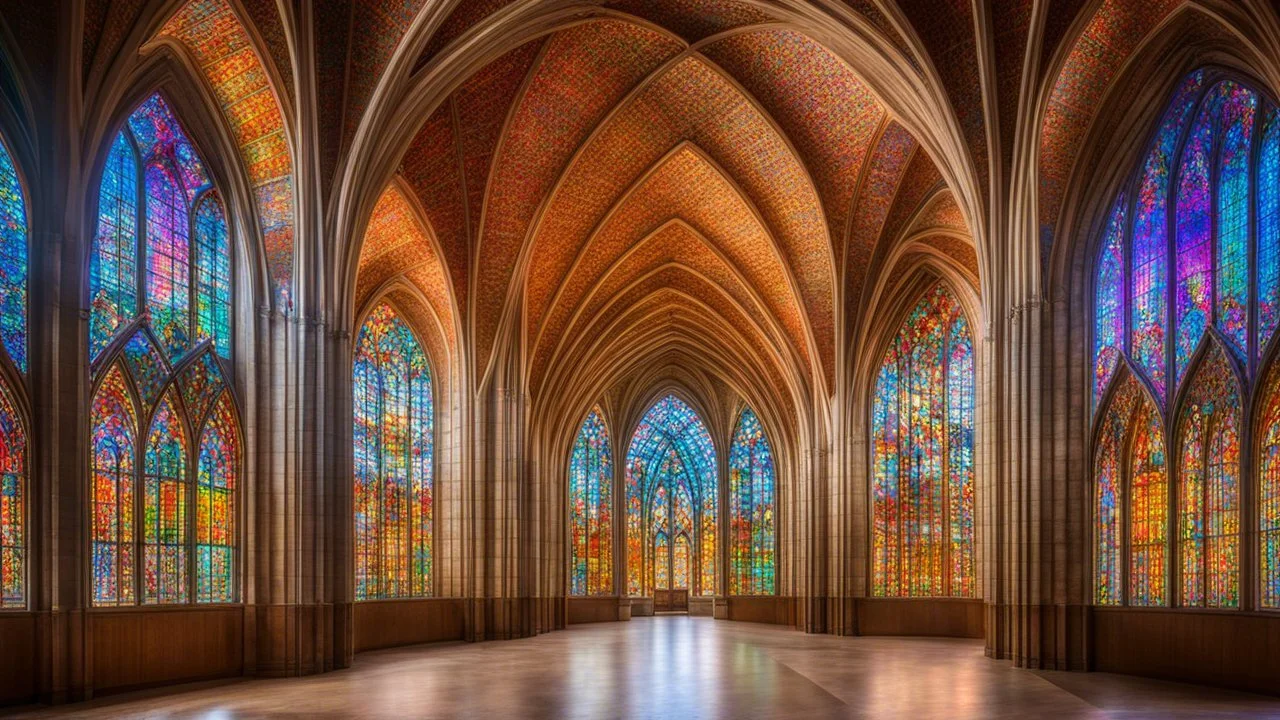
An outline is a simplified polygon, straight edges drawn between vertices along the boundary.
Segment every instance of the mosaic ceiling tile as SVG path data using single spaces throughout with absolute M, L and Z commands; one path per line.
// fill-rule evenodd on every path
M 538 337 L 556 338 L 567 326 L 570 316 L 594 284 L 621 255 L 672 218 L 681 218 L 712 242 L 759 292 L 769 311 L 785 330 L 798 355 L 808 361 L 809 353 L 800 306 L 770 236 L 735 188 L 700 154 L 687 145 L 678 150 L 644 180 L 597 230 L 562 285 Z
M 391 185 L 383 194 L 376 205 L 365 233 L 357 282 L 357 307 L 362 307 L 371 299 L 370 295 L 387 281 L 397 277 L 404 277 L 421 291 L 445 326 L 450 345 L 453 345 L 452 305 L 445 270 L 426 231 L 419 222 L 410 203 L 397 186 Z
M 968 234 L 968 227 L 962 212 L 956 203 L 953 195 L 949 190 L 945 190 L 932 199 L 913 224 L 912 233 L 933 229 L 946 229 Z
M 468 259 L 470 241 L 465 200 L 463 177 L 458 155 L 458 143 L 453 114 L 454 106 L 451 98 L 430 116 L 414 138 L 401 161 L 400 173 L 416 198 L 438 242 L 448 268 L 459 308 L 466 308 Z
M 617 258 L 605 275 L 593 287 L 587 288 L 588 294 L 575 302 L 565 301 L 563 314 L 557 314 L 560 330 L 540 337 L 534 349 L 533 387 L 538 389 L 542 374 L 565 336 L 562 331 L 575 318 L 592 318 L 613 297 L 628 284 L 672 262 L 691 268 L 714 283 L 731 297 L 749 319 L 759 328 L 770 328 L 771 324 L 749 289 L 721 255 L 710 247 L 707 241 L 683 223 L 668 223 L 643 240 L 639 240 L 623 257 Z
M 616 9 L 645 19 L 672 31 L 691 43 L 737 27 L 771 21 L 771 16 L 756 6 L 733 0 L 673 0 L 657 3 L 652 0 L 616 0 L 606 3 L 606 7 Z
M 969 0 L 899 0 L 899 5 L 926 48 L 946 92 L 969 149 L 971 161 L 976 171 L 979 192 L 985 194 L 989 178 L 985 116 L 972 6 Z
M 349 146 L 375 90 L 377 83 L 382 76 L 413 21 L 424 6 L 426 0 L 353 0 L 351 15 L 351 44 L 348 61 L 348 73 L 343 142 L 344 147 Z
M 475 297 L 476 359 L 483 365 L 488 361 L 515 266 L 535 212 L 578 145 L 625 93 L 666 59 L 681 50 L 683 45 L 672 38 L 632 24 L 614 21 L 594 21 L 570 28 L 553 35 L 515 110 L 501 144 L 485 206 L 484 226 L 479 244 Z
M 908 131 L 895 121 L 890 121 L 881 136 L 871 157 L 869 167 L 862 185 L 858 191 L 855 213 L 850 224 L 845 267 L 846 308 L 851 318 L 861 301 L 861 288 L 875 248 L 880 238 L 892 204 L 911 157 L 917 152 L 918 144 Z
M 949 235 L 931 235 L 919 240 L 921 244 L 934 248 L 955 261 L 958 265 L 966 270 L 975 279 L 979 277 L 979 270 L 976 253 L 972 243 Z
M 442 22 L 430 39 L 415 63 L 414 72 L 425 66 L 443 49 L 463 34 L 483 21 L 495 12 L 511 4 L 515 0 L 467 0 L 458 4 Z
M 236 139 L 255 196 L 269 272 L 275 288 L 278 304 L 287 311 L 291 309 L 294 231 L 294 194 L 292 181 L 293 165 L 282 113 L 265 69 L 253 46 L 247 31 L 226 0 L 190 0 L 158 32 L 157 37 L 170 37 L 188 49 L 208 81 Z
M 877 99 L 850 67 L 811 38 L 790 30 L 766 30 L 733 35 L 702 49 L 703 53 L 730 73 L 762 105 L 796 146 L 819 189 L 831 228 L 845 228 L 860 170 L 886 112 Z M 834 232 L 835 256 L 842 256 L 842 232 Z
M 1183 0 L 1153 0 L 1137 3 L 1126 0 L 1103 0 L 1074 45 L 1055 81 L 1042 123 L 1040 137 L 1040 176 L 1039 205 L 1042 264 L 1047 263 L 1069 175 L 1094 114 L 1117 72 L 1138 45 Z
M 832 367 L 834 270 L 822 204 L 804 168 L 783 137 L 752 102 L 721 73 L 697 56 L 682 60 L 651 81 L 600 129 L 569 169 L 548 203 L 535 237 L 527 287 L 529 331 L 534 332 L 585 243 L 620 194 L 667 151 L 685 141 L 701 147 L 740 186 L 749 200 L 741 209 L 758 208 L 778 247 L 763 243 L 755 252 L 781 258 L 800 288 L 801 308 L 813 330 L 817 354 L 828 373 Z M 693 193 L 676 199 L 686 208 L 690 198 L 719 203 L 730 196 Z M 695 212 L 702 215 L 715 208 L 704 208 Z
M 633 285 L 572 331 L 569 337 L 569 351 L 555 362 L 556 367 L 573 368 L 579 376 L 590 363 L 610 363 L 614 356 L 646 355 L 645 339 L 677 327 L 693 347 L 731 349 L 735 342 L 722 336 L 721 322 L 736 331 L 736 335 L 748 344 L 738 353 L 756 359 L 768 378 L 769 387 L 790 412 L 794 412 L 791 396 L 782 371 L 770 358 L 767 346 L 742 315 L 739 308 L 720 292 L 718 288 L 685 267 L 671 265 Z M 718 317 L 709 319 L 703 311 L 689 309 L 688 297 L 694 297 L 705 303 Z M 667 321 L 663 326 L 653 323 L 651 317 L 667 313 Z M 597 338 L 607 338 L 603 347 L 597 342 Z

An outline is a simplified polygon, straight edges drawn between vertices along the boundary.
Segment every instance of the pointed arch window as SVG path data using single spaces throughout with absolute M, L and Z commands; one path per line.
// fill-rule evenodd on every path
M 718 564 L 717 552 L 718 542 L 717 527 L 719 492 L 715 451 L 708 430 L 694 409 L 672 394 L 656 402 L 643 417 L 632 436 L 626 459 L 627 555 L 627 592 L 634 596 L 650 595 L 654 590 L 687 589 L 691 595 L 713 595 L 717 592 Z
M 130 115 L 110 146 L 99 188 L 97 229 L 90 250 L 89 352 L 95 390 L 91 402 L 90 457 L 91 602 L 94 606 L 237 602 L 239 597 L 237 497 L 241 467 L 239 416 L 228 380 L 232 345 L 230 313 L 233 281 L 227 213 L 200 156 L 161 94 L 154 94 Z
M 772 448 L 756 413 L 749 407 L 745 407 L 740 414 L 729 452 L 730 554 L 730 595 L 770 595 L 776 593 L 776 536 L 775 513 L 776 471 Z
M 410 328 L 386 302 L 376 305 L 363 324 L 357 337 L 353 367 L 354 449 L 355 596 L 357 600 L 426 597 L 433 593 L 433 542 L 434 414 L 432 376 L 427 356 Z
M 939 596 L 972 597 L 976 590 L 974 534 L 974 365 L 972 338 L 966 318 L 951 292 L 940 284 L 928 291 L 908 317 L 887 350 L 877 375 L 872 404 L 872 591 L 875 596 L 902 597 Z
M 1099 428 L 1094 460 L 1095 488 L 1094 496 L 1095 532 L 1095 603 L 1120 606 L 1125 600 L 1124 571 L 1128 568 L 1130 603 L 1136 605 L 1161 605 L 1167 602 L 1168 471 L 1161 418 L 1148 396 L 1132 377 L 1126 377 L 1113 392 Z
M 610 436 L 601 410 L 596 406 L 585 418 L 575 439 L 569 465 L 571 555 L 570 576 L 570 594 L 576 596 L 613 595 L 613 464 Z
M 1275 472 L 1264 441 L 1272 431 L 1264 396 L 1255 439 L 1243 425 L 1243 408 L 1267 372 L 1280 319 L 1280 124 L 1276 105 L 1243 82 L 1208 69 L 1191 73 L 1175 90 L 1130 186 L 1121 190 L 1100 246 L 1095 269 L 1094 353 L 1095 498 L 1125 489 L 1130 503 L 1125 543 L 1114 542 L 1116 516 L 1100 501 L 1095 505 L 1096 603 L 1231 608 L 1252 604 L 1253 590 L 1242 588 L 1243 530 L 1256 520 L 1240 516 L 1255 471 L 1258 480 L 1260 604 L 1277 608 L 1280 591 L 1267 588 L 1278 560 L 1267 536 L 1270 519 L 1267 497 L 1269 479 Z M 1104 401 L 1104 392 L 1125 365 L 1135 374 L 1123 383 L 1147 385 L 1155 403 L 1124 408 L 1124 397 L 1148 393 L 1118 388 Z M 1241 464 L 1242 443 L 1258 441 L 1259 462 L 1255 470 Z M 1122 550 L 1129 553 L 1128 566 L 1106 560 Z M 1117 326 L 1115 307 L 1129 307 Z M 1119 329 L 1128 344 L 1113 342 Z
M 29 568 L 27 550 L 28 489 L 27 484 L 28 456 L 26 423 L 16 404 L 18 386 L 10 387 L 9 376 L 20 381 L 27 371 L 28 290 L 27 286 L 29 245 L 26 202 L 17 168 L 5 142 L 0 137 L 0 358 L 13 373 L 0 373 L 0 609 L 25 609 L 28 603 L 27 576 Z

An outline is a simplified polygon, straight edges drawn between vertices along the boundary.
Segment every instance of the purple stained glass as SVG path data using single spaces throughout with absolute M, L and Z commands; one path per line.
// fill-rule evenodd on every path
M 1209 94 L 1193 126 L 1182 153 L 1177 185 L 1176 214 L 1176 281 L 1174 301 L 1175 337 L 1175 387 L 1180 384 L 1199 342 L 1208 326 L 1212 311 L 1213 274 L 1212 263 L 1211 157 L 1222 101 L 1221 86 L 1216 86 Z
M 1203 85 L 1204 74 L 1197 71 L 1181 84 L 1167 110 L 1145 162 L 1135 202 L 1130 281 L 1131 313 L 1131 350 L 1134 362 L 1144 372 L 1156 391 L 1157 398 L 1163 403 L 1166 389 L 1166 350 L 1169 270 L 1167 224 L 1169 184 L 1178 140 L 1195 107 L 1195 102 Z
M 1102 395 L 1118 367 L 1123 352 L 1124 334 L 1124 248 L 1126 213 L 1126 199 L 1122 194 L 1112 212 L 1098 260 L 1095 291 L 1096 307 L 1094 338 L 1094 405 L 1096 409 Z

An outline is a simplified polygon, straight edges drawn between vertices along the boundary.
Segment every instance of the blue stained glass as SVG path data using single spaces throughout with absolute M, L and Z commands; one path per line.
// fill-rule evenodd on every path
M 0 340 L 17 368 L 24 373 L 27 368 L 27 319 L 28 229 L 25 202 L 18 172 L 6 146 L 0 141 Z
M 1250 153 L 1257 96 L 1246 88 L 1232 83 L 1223 83 L 1227 90 L 1222 113 L 1223 128 L 1217 207 L 1216 286 L 1216 326 L 1229 341 L 1238 358 L 1243 359 L 1247 351 L 1249 335 L 1249 221 Z
M 146 282 L 148 306 L 152 328 L 171 360 L 181 356 L 189 346 L 191 321 L 190 314 L 190 234 L 187 204 L 169 171 L 160 165 L 149 165 L 146 172 L 147 228 L 147 263 Z
M 758 417 L 748 406 L 741 413 L 729 452 L 730 552 L 730 595 L 770 595 L 776 592 L 776 555 L 775 498 L 776 470 L 771 446 Z
M 211 191 L 199 202 L 195 217 L 194 240 L 195 251 L 194 278 L 196 294 L 196 340 L 212 339 L 215 350 L 224 358 L 230 358 L 231 266 L 227 221 L 221 201 L 216 192 Z
M 137 312 L 137 218 L 138 168 L 132 143 L 123 130 L 115 139 L 105 166 L 100 187 L 98 225 L 90 258 L 90 359 L 95 360 L 110 343 L 119 329 L 135 317 Z
M 1257 251 L 1258 269 L 1258 355 L 1262 355 L 1280 323 L 1280 112 L 1273 108 L 1267 115 L 1258 173 L 1258 247 Z
M 673 559 L 669 551 L 661 551 L 656 538 L 687 533 L 693 545 L 688 574 L 688 590 L 695 595 L 715 595 L 718 568 L 716 524 L 717 520 L 718 484 L 716 458 L 710 435 L 701 419 L 691 407 L 671 394 L 659 401 L 645 414 L 632 437 L 626 460 L 628 594 L 643 595 L 655 589 L 672 588 L 671 581 L 685 578 L 674 575 Z

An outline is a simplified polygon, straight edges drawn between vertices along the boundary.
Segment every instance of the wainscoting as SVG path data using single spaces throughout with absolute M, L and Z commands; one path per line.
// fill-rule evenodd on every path
M 86 686 L 96 695 L 158 685 L 237 676 L 244 672 L 244 608 L 237 606 L 210 608 L 140 608 L 91 610 L 86 615 L 87 654 L 86 661 Z
M 1213 685 L 1280 696 L 1280 616 L 1274 614 L 1144 608 L 1112 608 L 1094 607 L 1091 616 L 1091 668 L 1098 671 L 1121 673 Z
M 35 647 L 37 618 L 34 613 L 23 612 L 0 614 L 0 655 L 0 706 L 32 702 L 36 697 L 35 674 Z
M 367 601 L 354 604 L 354 652 L 358 652 L 423 643 L 465 639 L 465 601 L 453 598 L 432 598 L 433 599 Z

